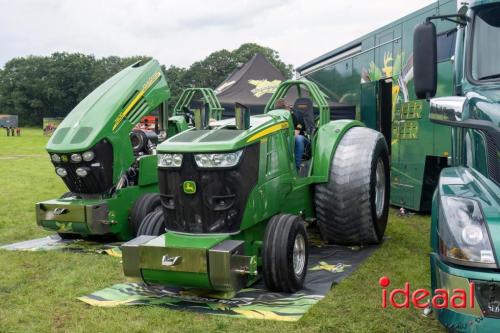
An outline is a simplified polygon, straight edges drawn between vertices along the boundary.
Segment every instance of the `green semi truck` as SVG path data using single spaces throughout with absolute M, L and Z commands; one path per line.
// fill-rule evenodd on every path
M 36 203 L 36 223 L 47 230 L 56 231 L 63 238 L 91 237 L 95 239 L 110 238 L 129 240 L 139 232 L 140 223 L 148 213 L 159 208 L 156 145 L 167 138 L 188 129 L 195 109 L 200 109 L 216 119 L 220 119 L 222 108 L 213 91 L 205 88 L 191 88 L 184 90 L 170 116 L 165 104 L 170 98 L 170 91 L 159 64 L 155 59 L 136 63 L 124 69 L 102 84 L 78 104 L 60 124 L 46 146 L 57 175 L 62 179 L 69 191 L 59 198 Z M 140 124 L 141 119 L 158 111 L 157 124 Z
M 263 114 L 250 117 L 249 110 L 242 105 L 236 105 L 235 118 L 218 121 L 209 121 L 200 110 L 195 113 L 195 127 L 171 137 L 157 147 L 159 185 L 162 209 L 147 214 L 141 223 L 139 236 L 122 245 L 124 272 L 126 276 L 139 278 L 150 284 L 160 284 L 226 291 L 234 291 L 251 284 L 261 276 L 269 290 L 293 292 L 301 289 L 307 271 L 308 253 L 308 240 L 306 224 L 317 223 L 324 239 L 343 244 L 366 244 L 379 243 L 383 238 L 387 222 L 389 201 L 389 151 L 383 135 L 355 120 L 330 120 L 330 107 L 316 84 L 306 80 L 282 82 L 270 99 Z M 302 117 L 309 148 L 300 156 L 301 166 L 297 170 L 294 147 L 297 140 L 291 111 L 275 107 L 293 88 L 299 97 L 294 104 L 295 116 Z M 156 236 L 159 229 L 165 232 L 160 236 Z
M 429 16 L 456 11 L 456 1 L 439 1 L 357 39 L 309 62 L 297 68 L 298 75 L 313 81 L 328 95 L 330 103 L 356 107 L 357 118 L 369 127 L 382 132 L 389 146 L 391 158 L 391 204 L 423 212 L 430 211 L 433 192 L 436 186 L 440 170 L 447 165 L 451 150 L 450 136 L 451 132 L 449 127 L 429 121 L 429 104 L 415 97 L 413 90 L 413 31 L 416 25 Z M 436 24 L 437 32 L 437 49 L 438 79 L 437 96 L 447 96 L 453 94 L 453 58 L 456 34 L 455 23 L 440 20 Z
M 436 294 L 436 289 L 455 290 L 465 290 L 472 301 L 465 302 L 465 306 L 435 306 L 435 312 L 440 322 L 451 332 L 500 332 L 500 1 L 479 0 L 470 2 L 457 10 L 429 17 L 414 30 L 414 85 L 416 96 L 430 106 L 430 120 L 435 123 L 451 127 L 451 151 L 450 166 L 442 170 L 432 203 L 431 248 L 430 260 L 432 291 Z M 439 80 L 437 64 L 436 23 L 442 20 L 450 21 L 455 27 L 455 44 L 453 60 L 453 92 L 448 96 L 435 98 Z

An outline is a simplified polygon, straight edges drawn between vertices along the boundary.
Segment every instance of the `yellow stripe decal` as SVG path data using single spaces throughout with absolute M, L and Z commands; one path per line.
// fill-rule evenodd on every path
M 129 104 L 123 112 L 121 112 L 115 120 L 112 130 L 114 131 L 123 120 L 144 95 L 149 88 L 161 77 L 161 72 L 157 72 L 151 76 L 141 90 L 134 98 Z
M 283 122 L 276 124 L 265 129 L 255 134 L 248 139 L 247 138 L 247 143 L 250 142 L 254 141 L 263 137 L 267 135 L 275 132 L 289 127 L 288 122 Z

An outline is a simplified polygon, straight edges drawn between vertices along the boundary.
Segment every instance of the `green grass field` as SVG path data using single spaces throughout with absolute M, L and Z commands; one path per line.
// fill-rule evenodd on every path
M 390 276 L 392 282 L 391 286 L 401 288 L 405 281 L 410 281 L 413 290 L 417 288 L 430 288 L 428 256 L 429 249 L 428 240 L 430 220 L 428 216 L 398 217 L 391 211 L 386 240 L 379 250 L 352 275 L 334 288 L 327 297 L 316 305 L 299 321 L 294 323 L 241 319 L 196 314 L 155 307 L 131 307 L 97 308 L 81 303 L 75 298 L 124 280 L 119 260 L 106 255 L 53 252 L 14 252 L 0 251 L 0 332 L 275 332 L 443 332 L 436 319 L 422 317 L 420 311 L 413 309 L 381 309 L 381 291 L 377 280 L 384 275 Z M 0 132 L 0 245 L 50 234 L 36 227 L 34 212 L 34 202 L 57 197 L 65 191 L 65 186 L 56 175 L 44 149 L 47 139 L 40 130 L 24 129 L 21 137 L 6 137 L 4 132 Z

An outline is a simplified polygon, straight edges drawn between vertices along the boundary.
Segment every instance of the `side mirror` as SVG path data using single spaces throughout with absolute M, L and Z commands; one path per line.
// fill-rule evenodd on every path
M 239 103 L 235 103 L 235 120 L 236 128 L 239 130 L 245 130 L 249 129 L 250 125 L 250 112 L 248 108 L 244 105 Z
M 454 96 L 449 97 L 445 97 L 435 98 L 431 99 L 430 104 L 430 113 L 429 117 L 431 121 L 447 125 L 453 125 L 454 123 L 462 121 L 462 115 L 465 105 L 466 101 L 466 97 Z
M 434 24 L 430 22 L 425 22 L 417 26 L 414 31 L 413 42 L 413 64 L 415 93 L 418 99 L 429 99 L 435 96 L 437 88 L 437 49 L 436 28 Z

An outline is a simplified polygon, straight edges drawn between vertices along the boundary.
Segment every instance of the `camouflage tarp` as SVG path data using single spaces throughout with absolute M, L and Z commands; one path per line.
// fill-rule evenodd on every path
M 147 286 L 141 283 L 121 283 L 79 298 L 79 300 L 94 306 L 111 307 L 122 305 L 154 305 L 174 309 L 219 315 L 247 318 L 253 318 L 286 321 L 297 321 L 315 304 L 325 296 L 332 287 L 354 271 L 358 266 L 374 252 L 375 247 L 345 247 L 330 245 L 325 245 L 316 241 L 310 248 L 308 271 L 304 290 L 293 294 L 268 292 L 262 282 L 240 291 L 233 296 L 204 291 L 171 287 Z
M 121 243 L 101 243 L 79 239 L 69 240 L 70 239 L 63 240 L 57 235 L 54 235 L 31 240 L 23 241 L 11 244 L 0 246 L 0 249 L 15 251 L 49 251 L 53 250 L 78 252 L 102 253 L 117 257 L 121 257 L 121 251 L 119 247 Z

